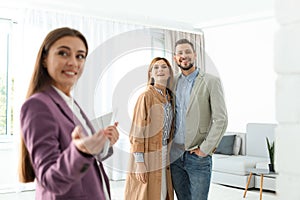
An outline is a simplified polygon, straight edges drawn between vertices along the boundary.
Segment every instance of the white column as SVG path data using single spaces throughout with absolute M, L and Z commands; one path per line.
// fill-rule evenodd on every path
M 275 70 L 278 76 L 276 83 L 276 119 L 279 125 L 276 131 L 275 158 L 275 164 L 276 170 L 279 174 L 277 180 L 277 199 L 300 199 L 300 194 L 299 190 L 300 186 L 300 173 L 299 169 L 300 161 L 299 157 L 300 151 L 299 145 L 300 139 L 300 53 L 300 36 L 300 0 L 275 0 L 275 7 L 276 19 L 280 26 L 275 36 L 275 48 L 274 52 L 275 58 Z

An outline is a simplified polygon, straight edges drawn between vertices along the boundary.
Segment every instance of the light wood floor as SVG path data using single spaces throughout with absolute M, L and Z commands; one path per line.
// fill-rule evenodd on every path
M 209 200 L 243 200 L 243 194 L 244 190 L 221 185 L 213 184 L 211 184 L 211 186 L 209 196 Z M 0 194 L 0 200 L 34 200 L 34 196 L 35 192 L 33 191 L 26 191 L 28 192 L 12 193 Z M 124 181 L 111 181 L 112 199 L 113 200 L 121 200 L 123 199 L 124 189 Z M 250 189 L 247 193 L 245 200 L 258 200 L 259 198 L 259 190 L 252 190 Z M 276 194 L 272 192 L 264 191 L 263 194 L 263 200 L 273 200 L 277 199 Z

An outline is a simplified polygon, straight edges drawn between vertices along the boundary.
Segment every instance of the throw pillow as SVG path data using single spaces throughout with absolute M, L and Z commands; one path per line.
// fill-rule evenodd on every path
M 215 153 L 229 155 L 233 155 L 233 147 L 235 139 L 235 136 L 237 135 L 225 135 L 227 136 L 223 136 L 215 152 Z
M 242 142 L 242 138 L 240 136 L 236 135 L 233 147 L 233 155 L 239 155 L 241 147 Z

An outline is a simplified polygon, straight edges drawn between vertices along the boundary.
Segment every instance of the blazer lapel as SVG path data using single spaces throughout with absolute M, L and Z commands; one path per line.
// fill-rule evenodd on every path
M 192 88 L 192 89 L 189 102 L 187 109 L 186 114 L 188 113 L 192 104 L 195 100 L 199 91 L 199 86 L 200 88 L 201 83 L 203 80 L 204 73 L 200 70 L 198 75 L 195 80 L 194 85 Z
M 177 88 L 178 80 L 181 74 L 180 72 L 179 74 L 175 75 L 174 80 L 174 87 L 173 96 L 174 106 L 176 106 L 176 99 L 177 101 L 176 94 Z
M 67 104 L 62 98 L 55 90 L 54 88 L 50 87 L 48 87 L 50 88 L 46 90 L 45 93 L 47 93 L 50 97 L 56 104 L 68 119 L 73 122 L 74 121 L 74 117 L 73 113 Z
M 48 88 L 50 89 L 45 90 L 45 94 L 46 92 L 50 97 L 56 104 L 62 112 L 74 125 L 74 126 L 79 125 L 81 125 L 81 127 L 83 127 L 80 121 L 79 120 L 73 112 L 69 107 L 63 98 L 56 92 L 54 88 L 50 87 Z M 87 125 L 88 123 L 89 128 L 93 128 L 92 127 L 90 123 L 88 119 L 87 121 Z M 79 108 L 81 113 L 83 113 L 83 112 L 76 102 L 74 101 Z M 85 129 L 83 128 L 84 133 L 87 135 L 87 133 Z M 86 121 L 86 119 L 87 119 L 85 115 L 83 115 Z M 94 133 L 94 129 L 90 129 L 92 130 L 92 133 Z
M 80 110 L 80 112 L 87 124 L 87 125 L 90 129 L 93 135 L 95 132 L 95 130 L 93 126 L 88 118 L 81 108 L 75 100 L 74 101 L 74 102 L 78 107 Z

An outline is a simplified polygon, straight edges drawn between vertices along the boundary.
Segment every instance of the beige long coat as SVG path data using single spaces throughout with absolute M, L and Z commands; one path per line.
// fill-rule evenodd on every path
M 166 103 L 166 98 L 158 93 L 152 85 L 147 87 L 146 91 L 139 96 L 134 111 L 133 120 L 130 133 L 131 153 L 129 164 L 129 170 L 126 181 L 125 192 L 125 200 L 160 200 L 161 191 L 162 163 L 162 142 L 164 114 L 163 103 Z M 134 173 L 136 169 L 135 159 L 133 153 L 136 152 L 144 152 L 144 159 L 147 169 L 147 183 L 144 184 L 137 180 Z M 169 162 L 167 162 L 166 171 L 167 181 L 167 200 L 172 200 L 174 199 Z M 168 150 L 169 148 L 170 141 L 168 142 Z M 172 133 L 169 137 L 172 138 Z M 169 156 L 169 150 L 167 154 Z

